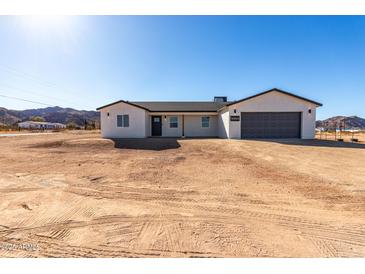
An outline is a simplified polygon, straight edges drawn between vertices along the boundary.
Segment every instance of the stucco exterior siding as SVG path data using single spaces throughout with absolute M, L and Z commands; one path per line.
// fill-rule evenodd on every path
M 185 128 L 184 133 L 186 137 L 218 137 L 218 120 L 217 115 L 185 115 L 184 118 L 184 125 L 185 123 L 184 130 Z M 209 126 L 208 128 L 204 128 L 203 129 L 201 120 L 202 116 L 205 116 L 210 117 Z
M 229 138 L 229 109 L 227 108 L 219 112 L 218 119 L 218 136 L 221 138 Z
M 146 138 L 146 111 L 140 108 L 121 102 L 117 104 L 104 108 L 100 111 L 101 115 L 101 134 L 103 138 Z M 129 115 L 129 127 L 117 127 L 117 115 L 125 115 L 125 114 Z M 107 115 L 109 112 L 109 116 Z
M 152 136 L 152 116 L 161 116 L 161 137 L 182 137 L 183 135 L 187 137 L 216 137 L 232 139 L 241 139 L 241 112 L 299 112 L 301 116 L 300 127 L 295 123 L 294 128 L 289 122 L 283 122 L 278 125 L 274 120 L 266 125 L 268 130 L 279 132 L 278 138 L 288 136 L 299 136 L 299 128 L 300 130 L 300 137 L 304 139 L 313 139 L 315 134 L 316 108 L 323 104 L 277 89 L 273 89 L 230 103 L 204 102 L 131 102 L 121 100 L 97 109 L 101 111 L 101 129 L 102 137 L 109 138 L 143 138 Z M 129 127 L 117 127 L 117 115 L 124 115 L 129 114 Z M 245 117 L 251 122 L 257 122 L 257 128 L 260 128 L 260 119 L 248 118 L 249 117 L 259 117 L 259 115 L 247 115 Z M 209 127 L 202 127 L 202 116 L 210 116 Z M 177 117 L 177 127 L 170 127 L 170 117 Z M 285 114 L 285 117 L 296 117 L 294 122 L 298 121 L 298 115 L 293 115 Z M 156 125 L 155 135 L 160 134 L 157 122 Z M 294 134 L 279 135 L 287 129 L 286 133 L 294 132 Z M 271 114 L 271 117 L 277 117 L 282 116 L 275 114 Z M 261 137 L 276 135 L 265 134 Z M 251 125 L 251 129 L 256 127 Z M 245 136 L 246 131 L 242 133 Z M 258 136 L 253 133 L 252 136 Z M 270 129 L 274 126 L 274 130 Z
M 241 115 L 241 112 L 302 112 L 301 138 L 306 139 L 313 139 L 315 133 L 316 105 L 306 101 L 274 91 L 261 96 L 255 97 L 249 100 L 232 105 L 228 107 L 229 115 Z M 229 138 L 234 139 L 241 139 L 241 122 L 229 122 Z M 308 113 L 308 109 L 311 109 L 312 113 Z M 237 113 L 233 113 L 235 109 Z
M 178 113 L 174 114 L 162 113 L 148 113 L 148 117 L 146 119 L 146 136 L 151 136 L 151 116 L 161 116 L 162 126 L 162 133 L 161 137 L 183 137 L 183 115 L 184 117 L 184 135 L 187 137 L 218 137 L 218 115 L 214 115 L 201 113 L 195 114 L 184 114 Z M 210 116 L 210 128 L 201 128 L 201 116 Z M 178 117 L 178 128 L 170 128 L 170 117 Z
M 306 113 L 302 113 L 302 122 L 302 138 L 305 139 L 313 139 L 315 138 L 315 134 L 316 116 L 316 107 L 311 108 L 311 113 L 309 116 L 308 111 Z M 304 132 L 303 129 L 303 128 L 305 128 Z
M 146 119 L 145 129 L 145 133 L 146 137 L 150 137 L 151 135 L 151 117 L 146 110 L 145 121 Z
M 182 115 L 161 115 L 162 119 L 162 137 L 181 137 L 182 135 Z M 178 117 L 178 127 L 176 128 L 170 128 L 170 117 Z

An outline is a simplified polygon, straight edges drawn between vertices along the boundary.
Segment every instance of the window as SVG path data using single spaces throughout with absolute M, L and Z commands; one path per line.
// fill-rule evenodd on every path
M 177 116 L 173 116 L 169 118 L 169 122 L 170 128 L 178 128 L 178 118 Z
M 123 115 L 117 115 L 117 127 L 123 127 Z
M 129 127 L 129 115 L 123 115 L 123 126 L 125 127 Z
M 117 127 L 129 127 L 129 115 L 117 115 Z
M 204 117 L 201 117 L 201 122 L 202 124 L 201 123 L 202 128 L 209 128 L 209 125 L 210 117 L 206 117 L 208 116 Z

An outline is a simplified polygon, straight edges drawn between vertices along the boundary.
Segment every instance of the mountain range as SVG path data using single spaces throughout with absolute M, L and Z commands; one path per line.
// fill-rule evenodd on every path
M 316 121 L 316 126 L 317 128 L 322 127 L 328 129 L 334 129 L 342 127 L 343 128 L 350 129 L 352 128 L 365 129 L 365 119 L 361 118 L 357 116 L 336 116 L 320 121 Z
M 51 107 L 35 109 L 19 110 L 11 110 L 0 107 L 0 124 L 13 125 L 17 123 L 17 122 L 31 120 L 32 117 L 41 117 L 48 122 L 56 122 L 66 124 L 73 123 L 80 126 L 84 125 L 85 121 L 100 123 L 100 113 L 96 111 L 77 110 L 70 108 L 64 108 L 56 106 L 57 107 Z M 337 116 L 322 120 L 316 121 L 316 127 L 320 127 L 332 129 L 345 126 L 347 128 L 356 128 L 365 129 L 365 119 L 355 116 Z
M 42 117 L 45 121 L 50 122 L 56 122 L 66 124 L 73 123 L 80 126 L 84 126 L 85 120 L 89 122 L 100 122 L 100 113 L 96 111 L 77 110 L 70 108 L 64 108 L 56 106 L 57 107 L 51 107 L 35 109 L 19 110 L 12 110 L 0 107 L 0 124 L 13 125 L 17 123 L 17 122 L 30 120 L 34 117 Z

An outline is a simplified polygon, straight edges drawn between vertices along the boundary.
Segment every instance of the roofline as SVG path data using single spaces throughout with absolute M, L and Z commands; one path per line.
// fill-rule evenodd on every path
M 115 102 L 99 107 L 100 108 L 96 108 L 96 110 L 100 110 L 107 107 L 120 103 L 123 103 L 128 104 L 135 107 L 146 110 L 147 111 L 151 111 L 148 109 L 143 107 L 132 103 L 124 100 L 120 100 Z
M 323 106 L 323 104 L 303 97 L 294 94 L 286 91 L 281 90 L 277 88 L 272 88 L 274 89 L 267 90 L 245 98 L 231 102 L 228 103 L 223 106 L 219 109 L 215 111 L 210 110 L 210 111 L 201 110 L 191 111 L 182 111 L 185 112 L 217 112 L 229 106 L 234 105 L 241 102 L 252 99 L 259 96 L 266 94 L 270 92 L 275 91 L 282 93 L 286 95 L 294 97 L 298 99 L 306 101 L 314 104 L 318 106 Z M 100 110 L 107 107 L 120 103 L 124 103 L 150 112 L 177 112 L 177 110 L 170 110 L 166 111 L 160 110 L 156 111 L 152 111 L 147 108 L 138 105 L 124 100 L 121 100 L 114 102 L 100 107 L 95 110 Z M 194 102 L 196 101 L 191 101 Z
M 163 111 L 165 112 L 151 112 L 147 114 L 150 116 L 167 116 L 184 115 L 201 116 L 216 116 L 220 114 L 217 111 L 213 112 L 195 112 L 179 111 L 169 112 Z
M 154 113 L 170 113 L 179 112 L 193 113 L 217 113 L 217 110 L 150 110 L 134 104 L 120 100 L 121 101 L 116 102 L 97 108 L 97 110 L 99 110 L 118 103 L 123 102 L 130 105 L 141 108 L 149 112 Z
M 155 113 L 163 113 L 167 112 L 165 113 L 179 112 L 184 113 L 182 112 L 193 113 L 202 113 L 200 112 L 207 113 L 217 113 L 217 111 L 215 110 L 182 110 L 184 111 L 180 110 L 152 110 L 154 111 L 150 111 L 148 112 Z
M 317 102 L 300 96 L 294 94 L 286 91 L 281 90 L 277 88 L 272 88 L 274 89 L 267 90 L 263 92 L 238 100 L 227 104 L 225 106 L 218 110 L 218 111 L 224 108 L 225 107 L 233 105 L 244 101 L 249 100 L 256 97 L 266 94 L 273 91 L 276 91 L 302 100 L 307 101 L 314 104 L 318 106 L 323 106 L 322 103 Z
M 100 110 L 107 107 L 120 103 L 125 103 L 135 107 L 143 109 L 149 112 L 206 112 L 217 113 L 218 110 L 189 110 L 185 111 L 177 110 L 153 110 L 153 111 L 149 109 L 128 101 L 123 100 L 119 100 L 117 101 L 112 103 L 96 108 L 96 110 Z M 185 101 L 186 103 L 201 102 L 199 101 Z M 209 101 L 201 101 L 202 102 L 211 102 Z M 185 102 L 183 101 L 176 101 L 179 102 Z M 166 101 L 167 103 L 169 102 L 167 101 Z M 151 102 L 153 102 L 152 100 Z

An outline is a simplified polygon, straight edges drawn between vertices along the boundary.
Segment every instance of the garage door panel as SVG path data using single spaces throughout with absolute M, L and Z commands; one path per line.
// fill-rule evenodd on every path
M 241 137 L 244 138 L 300 138 L 301 132 L 301 112 L 241 112 Z

